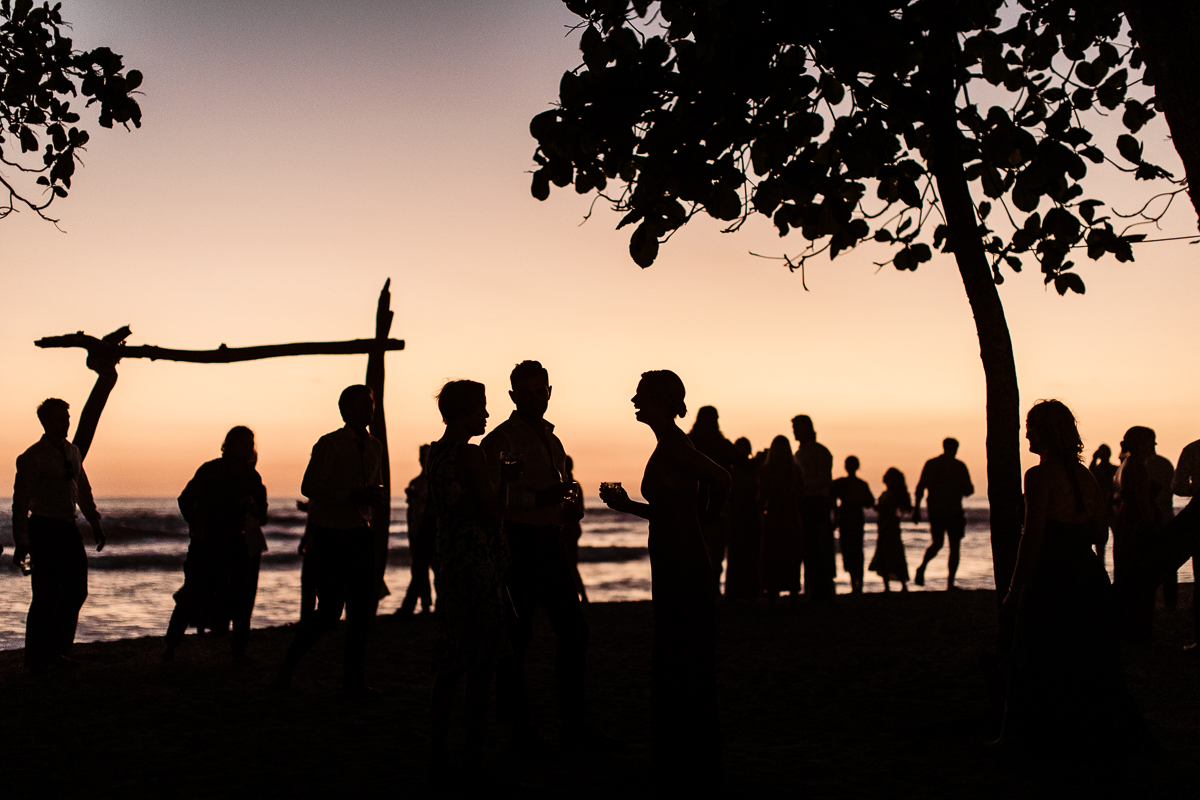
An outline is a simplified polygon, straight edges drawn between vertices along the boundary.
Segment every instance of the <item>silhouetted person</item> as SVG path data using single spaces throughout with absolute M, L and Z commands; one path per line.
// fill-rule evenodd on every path
M 624 489 L 601 489 L 601 498 L 613 509 L 648 519 L 655 629 L 652 668 L 652 732 L 654 768 L 661 789 L 685 793 L 712 789 L 722 778 L 721 744 L 715 680 L 715 599 L 710 587 L 711 567 L 697 512 L 696 499 L 700 484 L 710 486 L 710 505 L 704 512 L 714 516 L 724 506 L 729 485 L 729 473 L 695 448 L 674 420 L 686 414 L 684 384 L 674 372 L 662 370 L 643 373 L 633 400 L 637 419 L 652 428 L 658 443 L 648 462 L 640 490 L 647 503 L 631 501 Z
M 801 504 L 804 494 L 803 474 L 793 457 L 787 436 L 779 435 L 772 441 L 763 466 L 758 472 L 758 498 L 762 516 L 761 582 L 763 591 L 770 600 L 774 600 L 781 591 L 796 597 L 801 587 L 800 570 L 804 545 L 804 532 L 801 519 Z
M 300 489 L 309 500 L 309 520 L 312 536 L 306 556 L 312 559 L 313 581 L 318 601 L 317 610 L 300 624 L 275 681 L 276 688 L 289 688 L 298 660 L 339 620 L 344 605 L 346 614 L 343 683 L 348 697 L 369 693 L 364 676 L 366 642 L 378 592 L 378 583 L 375 573 L 374 537 L 369 526 L 374 513 L 388 513 L 382 482 L 382 444 L 366 431 L 376 411 L 371 388 L 358 384 L 346 388 L 339 397 L 339 409 L 346 426 L 321 438 L 314 446 Z
M 801 502 L 801 513 L 803 532 L 804 589 L 806 597 L 830 601 L 835 593 L 836 564 L 830 498 L 829 494 L 832 482 L 833 459 L 831 452 L 817 441 L 811 418 L 805 414 L 792 419 L 793 431 L 798 444 L 795 459 L 803 474 L 803 496 Z
M 1112 760 L 1139 726 L 1137 715 L 1126 695 L 1115 635 L 1112 599 L 1107 573 L 1092 548 L 1102 535 L 1107 498 L 1081 460 L 1083 447 L 1073 415 L 1061 402 L 1051 400 L 1037 402 L 1027 415 L 1026 434 L 1030 449 L 1041 461 L 1025 474 L 1025 520 L 1012 581 L 1003 602 L 1003 615 L 1015 615 L 1015 631 L 1010 661 L 1010 680 L 1000 744 L 1047 766 L 1077 771 L 1084 761 L 1091 767 L 1112 767 Z
M 758 502 L 758 473 L 764 458 L 753 458 L 750 441 L 743 437 L 733 442 L 736 455 L 730 470 L 731 484 L 727 506 L 729 514 L 729 534 L 727 550 L 727 563 L 724 592 L 727 599 L 745 601 L 757 599 L 761 591 L 760 568 L 762 547 L 761 518 Z M 799 566 L 797 562 L 795 574 L 798 580 Z
M 839 544 L 842 555 L 844 568 L 850 577 L 853 594 L 863 591 L 864 565 L 863 537 L 864 531 L 864 509 L 875 507 L 875 498 L 867 483 L 856 476 L 861 463 L 857 457 L 849 456 L 844 463 L 847 475 L 832 482 L 830 494 L 831 500 L 835 505 L 835 513 L 839 530 Z
M 588 602 L 586 588 L 578 568 L 579 544 L 582 534 L 582 517 L 577 518 L 573 513 L 566 516 L 561 532 L 562 540 L 568 562 L 571 566 L 577 593 L 584 604 Z M 568 454 L 565 459 L 565 480 L 582 499 L 582 490 L 575 478 L 573 472 L 573 460 Z
M 410 556 L 410 582 L 404 598 L 396 614 L 413 614 L 419 600 L 422 605 L 422 610 L 426 613 L 432 610 L 432 598 L 429 572 L 436 556 L 436 517 L 428 503 L 428 484 L 426 463 L 430 445 L 421 445 L 419 449 L 420 474 L 412 479 L 406 488 L 406 517 Z
M 1119 496 L 1119 509 L 1113 535 L 1114 588 L 1124 631 L 1135 640 L 1150 641 L 1153 626 L 1155 586 L 1143 586 L 1141 571 L 1150 558 L 1162 527 L 1162 523 L 1156 499 L 1160 488 L 1148 472 L 1146 463 L 1154 448 L 1155 436 L 1151 429 L 1135 425 L 1127 431 L 1120 446 L 1129 456 L 1122 461 L 1115 478 Z
M 14 546 L 13 563 L 23 567 L 27 555 L 31 560 L 32 597 L 26 624 L 25 661 L 27 668 L 36 673 L 61 666 L 74 666 L 78 663 L 69 658 L 80 610 L 87 597 L 87 557 L 75 516 L 77 506 L 92 527 L 98 552 L 105 546 L 105 537 L 79 449 L 66 439 L 70 426 L 69 405 L 61 399 L 51 398 L 38 405 L 37 414 L 45 435 L 17 458 L 12 515 Z
M 310 547 L 312 543 L 314 531 L 309 513 L 309 503 L 304 500 L 296 500 L 297 509 L 305 512 L 305 529 L 300 542 L 297 547 L 297 551 L 302 557 L 300 582 L 301 588 L 300 619 L 301 623 L 315 613 L 317 603 L 316 580 L 317 570 L 316 566 L 317 558 L 311 555 Z
M 1200 510 L 1196 507 L 1200 502 L 1195 499 L 1200 492 L 1200 441 L 1195 441 L 1184 447 L 1179 457 L 1173 476 L 1171 488 L 1175 495 L 1191 498 L 1186 509 L 1180 513 L 1181 523 L 1196 516 Z M 1196 589 L 1200 586 L 1200 553 L 1194 543 L 1192 552 L 1193 592 L 1193 616 L 1194 642 L 1184 647 L 1188 652 L 1197 653 L 1197 642 L 1200 642 L 1200 608 L 1197 604 L 1200 594 Z
M 203 626 L 214 618 L 222 628 L 232 620 L 233 633 L 231 644 L 235 659 L 244 660 L 257 585 L 261 530 L 247 527 L 249 517 L 260 525 L 267 520 L 267 494 L 261 479 L 254 466 L 257 460 L 253 431 L 244 426 L 236 426 L 229 431 L 221 447 L 222 457 L 201 465 L 178 499 L 181 514 L 189 526 L 190 541 L 184 568 L 184 586 L 174 594 L 176 604 L 167 629 L 163 659 L 171 660 L 189 625 Z
M 521 474 L 509 486 L 503 526 L 512 553 L 508 585 L 515 611 L 513 623 L 513 657 L 500 664 L 496 683 L 503 714 L 512 717 L 514 740 L 518 746 L 540 748 L 545 744 L 529 720 L 529 707 L 524 676 L 524 657 L 533 637 L 532 618 L 539 606 L 546 612 L 556 636 L 556 678 L 559 714 L 563 724 L 561 739 L 568 746 L 604 746 L 607 740 L 584 721 L 584 676 L 589 629 L 583 615 L 572 572 L 561 538 L 561 529 L 568 515 L 582 517 L 582 504 L 565 481 L 565 451 L 551 424 L 544 419 L 551 393 L 547 372 L 538 361 L 523 361 L 511 370 L 509 395 L 517 409 L 481 441 L 495 488 L 500 486 L 502 456 L 523 463 Z
M 1156 489 L 1154 501 L 1158 511 L 1158 519 L 1160 523 L 1160 532 L 1174 518 L 1173 497 L 1171 487 L 1174 471 L 1174 467 L 1169 459 L 1156 452 L 1156 440 L 1146 461 L 1147 473 Z M 1177 571 L 1171 571 L 1163 578 L 1162 587 L 1164 605 L 1168 608 L 1175 608 L 1178 601 L 1178 582 Z
M 736 456 L 733 444 L 720 432 L 718 410 L 712 406 L 702 406 L 697 412 L 693 427 L 687 434 L 694 447 L 728 472 Z M 713 593 L 719 593 L 722 573 L 729 532 L 729 516 L 727 508 L 720 508 L 716 514 L 701 515 L 701 524 L 713 569 Z M 701 484 L 698 501 L 698 508 L 705 509 L 709 507 L 708 496 L 710 489 L 706 484 Z
M 436 572 L 438 637 L 435 652 L 435 680 L 431 705 L 433 738 L 433 779 L 438 785 L 455 781 L 447 761 L 450 720 L 459 681 L 466 675 L 466 759 L 469 769 L 477 769 L 481 760 L 488 688 L 497 660 L 511 651 L 505 619 L 503 577 L 508 565 L 508 549 L 501 531 L 501 504 L 490 478 L 484 450 L 468 441 L 484 432 L 488 416 L 484 385 L 470 380 L 449 381 L 438 394 L 438 408 L 447 426 L 442 438 L 431 445 L 424 472 L 428 477 L 429 501 L 436 518 L 438 568 Z M 508 475 L 501 474 L 503 491 Z
M 921 500 L 927 491 L 931 542 L 914 577 L 914 584 L 923 587 L 926 567 L 939 552 L 945 540 L 949 538 L 949 551 L 947 589 L 953 589 L 960 558 L 960 545 L 965 532 L 965 518 L 962 501 L 974 491 L 967 466 L 955 458 L 959 445 L 957 439 L 947 438 L 943 441 L 943 454 L 926 462 L 916 488 L 912 519 L 919 523 Z
M 883 579 L 885 592 L 890 591 L 890 581 L 900 581 L 902 591 L 906 591 L 909 578 L 906 555 L 901 533 L 900 513 L 912 511 L 912 505 L 907 488 L 905 477 L 901 471 L 893 467 L 888 469 L 883 477 L 885 488 L 876 502 L 877 518 L 877 533 L 876 548 L 869 568 Z
M 1090 464 L 1089 470 L 1096 481 L 1107 500 L 1105 508 L 1105 524 L 1102 541 L 1096 545 L 1096 551 L 1102 564 L 1105 559 L 1105 552 L 1109 536 L 1109 528 L 1116 520 L 1116 504 L 1114 492 L 1114 479 L 1119 465 L 1111 463 L 1112 449 L 1106 444 L 1101 444 L 1094 453 Z

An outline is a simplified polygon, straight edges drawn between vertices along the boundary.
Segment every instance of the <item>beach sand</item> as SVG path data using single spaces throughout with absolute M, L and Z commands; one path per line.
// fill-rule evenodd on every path
M 427 770 L 432 617 L 384 617 L 371 630 L 367 680 L 385 694 L 374 701 L 346 701 L 340 696 L 340 633 L 331 634 L 302 662 L 292 694 L 266 688 L 294 630 L 286 627 L 253 631 L 249 666 L 231 664 L 227 639 L 189 636 L 171 664 L 160 663 L 161 637 L 75 645 L 80 668 L 33 677 L 22 671 L 23 651 L 0 652 L 0 784 L 4 798 L 77 795 L 90 797 L 367 796 L 432 796 Z M 1028 797 L 1047 786 L 998 761 L 982 744 L 997 733 L 978 655 L 995 647 L 995 597 L 991 591 L 840 596 L 832 607 L 721 605 L 718 626 L 718 671 L 728 797 L 881 798 Z M 602 731 L 628 741 L 628 751 L 612 756 L 555 752 L 536 761 L 509 764 L 504 757 L 505 727 L 493 723 L 484 765 L 497 784 L 491 796 L 616 798 L 647 796 L 650 785 L 650 665 L 652 610 L 647 602 L 590 605 L 588 713 Z M 1191 584 L 1183 584 L 1178 611 L 1159 609 L 1154 645 L 1125 649 L 1128 683 L 1164 751 L 1154 767 L 1134 775 L 1135 796 L 1192 797 L 1200 775 L 1200 661 L 1180 652 L 1190 636 Z M 550 742 L 556 741 L 552 635 L 540 615 L 528 668 L 535 723 Z

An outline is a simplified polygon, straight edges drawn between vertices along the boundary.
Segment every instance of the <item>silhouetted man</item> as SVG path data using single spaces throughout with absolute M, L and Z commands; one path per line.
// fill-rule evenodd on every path
M 363 384 L 346 387 L 339 399 L 339 409 L 346 426 L 322 437 L 315 445 L 300 488 L 309 501 L 308 520 L 311 537 L 306 554 L 318 603 L 315 613 L 302 618 L 274 685 L 279 688 L 289 688 L 297 662 L 328 630 L 336 624 L 345 606 L 346 618 L 343 682 L 348 697 L 372 693 L 365 685 L 365 646 L 379 588 L 375 568 L 374 539 L 370 526 L 374 514 L 388 513 L 382 481 L 382 444 L 367 432 L 376 410 L 372 390 Z
M 519 478 L 507 484 L 508 497 L 503 526 L 512 554 L 508 586 L 515 612 L 513 623 L 513 656 L 498 668 L 497 689 L 503 713 L 510 714 L 516 743 L 523 747 L 540 747 L 543 740 L 531 724 L 523 670 L 525 654 L 532 640 L 532 617 L 539 606 L 546 612 L 556 637 L 556 681 L 563 742 L 568 745 L 595 745 L 604 739 L 584 722 L 584 672 L 589 631 L 560 534 L 566 514 L 582 515 L 582 502 L 574 499 L 565 480 L 565 451 L 552 426 L 544 417 L 552 391 L 545 368 L 538 361 L 523 361 L 512 369 L 510 397 L 516 407 L 510 416 L 482 440 L 494 486 L 500 487 L 501 454 L 524 463 Z
M 713 569 L 713 592 L 719 593 L 729 529 L 728 504 L 715 514 L 711 513 L 709 499 L 710 485 L 701 482 L 698 497 L 702 531 Z M 734 446 L 720 431 L 718 411 L 714 406 L 704 406 L 697 411 L 696 418 L 688 436 L 694 447 L 727 471 L 731 471 L 736 455 Z
M 926 462 L 915 490 L 915 498 L 912 520 L 919 523 L 921 501 L 927 491 L 931 542 L 925 553 L 921 564 L 915 572 L 914 583 L 923 587 L 926 567 L 939 552 L 945 540 L 949 537 L 949 551 L 947 590 L 956 588 L 954 583 L 960 560 L 960 544 L 965 532 L 965 518 L 962 501 L 974 491 L 967 466 L 955 458 L 960 444 L 952 437 L 943 440 L 943 454 Z
M 874 507 L 875 499 L 866 482 L 856 476 L 861 463 L 856 456 L 848 456 L 844 463 L 847 475 L 833 481 L 830 493 L 831 502 L 835 503 L 835 514 L 838 523 L 840 548 L 842 555 L 844 568 L 850 577 L 852 593 L 861 593 L 863 589 L 864 571 L 863 537 L 865 524 L 864 509 Z
M 1189 521 L 1197 515 L 1197 507 L 1200 501 L 1196 499 L 1200 492 L 1200 440 L 1188 444 L 1181 453 L 1174 471 L 1171 486 L 1172 492 L 1176 495 L 1192 498 L 1185 509 L 1180 514 L 1180 523 L 1185 522 L 1185 517 Z M 1197 605 L 1198 593 L 1194 587 L 1200 587 L 1200 549 L 1193 541 L 1192 566 L 1194 583 L 1193 598 L 1193 614 L 1194 642 L 1186 646 L 1185 650 L 1194 653 L 1198 652 L 1196 642 L 1200 642 L 1200 609 Z
M 45 434 L 18 458 L 13 497 L 12 524 L 15 547 L 12 561 L 22 567 L 27 556 L 31 557 L 32 599 L 27 617 L 25 659 L 28 670 L 38 673 L 61 666 L 74 666 L 78 663 L 67 657 L 72 645 L 81 608 L 87 597 L 87 557 L 75 516 L 77 506 L 91 526 L 98 552 L 105 546 L 105 537 L 79 449 L 66 439 L 70 424 L 69 405 L 59 398 L 46 399 L 36 410 Z
M 811 598 L 829 601 L 834 596 L 836 567 L 830 496 L 832 481 L 833 457 L 829 450 L 817 442 L 815 429 L 809 415 L 797 415 L 792 421 L 794 435 L 799 445 L 794 460 L 801 470 L 803 481 L 803 495 L 800 506 L 804 541 L 804 593 Z

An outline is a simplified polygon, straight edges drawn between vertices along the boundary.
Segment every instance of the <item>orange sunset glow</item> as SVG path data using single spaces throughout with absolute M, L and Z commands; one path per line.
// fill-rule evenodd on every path
M 408 347 L 387 357 L 386 408 L 395 492 L 417 471 L 417 447 L 442 433 L 433 395 L 448 377 L 485 382 L 493 425 L 509 415 L 508 372 L 518 360 L 538 359 L 549 369 L 553 389 L 549 413 L 589 496 L 603 479 L 637 487 L 654 435 L 634 420 L 630 398 L 642 370 L 672 368 L 688 386 L 686 431 L 700 405 L 717 406 L 723 433 L 763 449 L 800 413 L 809 414 L 837 462 L 854 453 L 873 488 L 892 465 L 914 478 L 945 436 L 957 437 L 980 494 L 985 491 L 983 374 L 970 310 L 952 256 L 940 255 L 913 274 L 875 266 L 889 255 L 870 246 L 810 263 L 803 280 L 772 257 L 804 249 L 798 233 L 781 240 L 766 218 L 753 218 L 736 234 L 702 215 L 671 239 L 652 268 L 640 270 L 628 256 L 628 230 L 616 231 L 617 215 L 591 197 L 559 189 L 544 203 L 530 196 L 531 118 L 554 102 L 561 73 L 579 64 L 577 20 L 560 2 L 266 2 L 69 0 L 62 5 L 80 47 L 110 46 L 143 74 L 143 128 L 130 132 L 96 127 L 71 195 L 52 207 L 64 233 L 26 211 L 2 221 L 6 310 L 0 317 L 0 362 L 8 378 L 0 398 L 0 484 L 12 487 L 15 457 L 42 434 L 33 410 L 47 396 L 63 397 L 77 417 L 94 382 L 81 350 L 39 350 L 33 340 L 80 330 L 98 336 L 130 324 L 130 343 L 192 349 L 371 337 L 377 293 L 390 276 L 396 319 L 391 333 Z M 1063 399 L 1077 414 L 1088 452 L 1138 423 L 1157 429 L 1159 452 L 1174 461 L 1185 444 L 1200 437 L 1200 380 L 1191 357 L 1200 347 L 1195 315 L 1200 247 L 1185 240 L 1137 245 L 1135 264 L 1078 259 L 1088 293 L 1059 297 L 1030 264 L 1000 288 L 1013 338 L 1024 409 L 1043 396 Z M 125 360 L 86 465 L 98 496 L 175 496 L 234 424 L 256 430 L 262 477 L 273 497 L 296 496 L 310 449 L 319 436 L 341 425 L 335 402 L 343 386 L 364 381 L 366 356 L 311 356 L 221 366 Z M 1096 169 L 1097 193 L 1128 214 L 1157 191 Z M 1185 237 L 1197 230 L 1191 207 L 1180 199 L 1149 238 Z M 1151 122 L 1150 157 L 1182 175 L 1161 117 Z

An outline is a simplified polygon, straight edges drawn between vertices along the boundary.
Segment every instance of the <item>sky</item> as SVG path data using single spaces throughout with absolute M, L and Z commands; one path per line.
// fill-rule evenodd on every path
M 395 492 L 417 471 L 417 447 L 442 434 L 433 396 L 447 378 L 471 378 L 487 384 L 492 426 L 511 413 L 506 376 L 517 361 L 536 358 L 549 369 L 553 391 L 549 413 L 589 495 L 601 480 L 619 480 L 635 490 L 654 441 L 629 404 L 641 371 L 673 368 L 687 384 L 688 429 L 700 405 L 716 405 L 724 433 L 763 449 L 805 412 L 838 462 L 857 454 L 873 487 L 893 465 L 915 478 L 945 436 L 957 437 L 979 492 L 985 491 L 985 386 L 973 321 L 953 259 L 941 254 L 913 274 L 875 266 L 887 252 L 870 246 L 807 266 L 807 289 L 780 262 L 752 256 L 794 254 L 805 246 L 797 233 L 782 240 L 764 217 L 729 235 L 714 221 L 699 216 L 664 246 L 654 266 L 642 271 L 628 256 L 628 230 L 614 231 L 617 215 L 585 196 L 557 189 L 545 203 L 530 196 L 531 117 L 553 105 L 561 72 L 579 66 L 577 19 L 555 0 L 484 2 L 66 0 L 62 7 L 79 47 L 109 46 L 144 74 L 143 127 L 131 132 L 96 127 L 69 197 L 51 207 L 63 232 L 26 211 L 0 222 L 4 311 L 0 316 L 0 367 L 9 378 L 0 399 L 0 487 L 12 486 L 15 457 L 41 434 L 33 409 L 44 398 L 59 395 L 81 411 L 93 381 L 81 350 L 38 350 L 34 339 L 82 330 L 97 336 L 130 324 L 130 343 L 192 349 L 371 337 L 378 290 L 391 277 L 396 336 L 408 347 L 387 357 L 386 407 Z M 1023 409 L 1039 398 L 1058 397 L 1075 409 L 1088 452 L 1138 423 L 1156 428 L 1160 452 L 1173 460 L 1199 433 L 1196 310 L 1199 246 L 1182 241 L 1141 245 L 1134 264 L 1080 259 L 1087 295 L 1058 297 L 1032 265 L 1000 286 L 1014 343 Z M 366 356 L 312 356 L 220 366 L 124 360 L 86 465 L 99 496 L 174 496 L 235 424 L 257 432 L 260 471 L 273 496 L 295 497 L 312 443 L 341 424 L 335 402 L 342 387 L 364 380 Z M 1151 192 L 1099 173 L 1096 181 L 1122 212 L 1133 211 Z M 1161 117 L 1148 127 L 1148 153 L 1181 174 Z M 1185 236 L 1196 231 L 1195 212 L 1179 201 L 1154 236 Z

